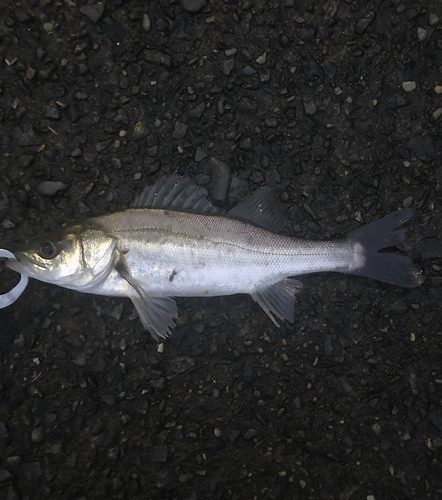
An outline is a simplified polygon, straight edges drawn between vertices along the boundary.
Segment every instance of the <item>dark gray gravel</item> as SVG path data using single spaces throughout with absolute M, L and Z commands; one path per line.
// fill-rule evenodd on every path
M 293 499 L 401 500 L 409 498 L 441 499 L 442 448 L 441 211 L 442 8 L 439 1 L 367 2 L 363 0 L 249 1 L 189 0 L 152 2 L 3 0 L 0 21 L 0 246 L 12 250 L 25 239 L 69 221 L 125 208 L 144 185 L 173 170 L 192 176 L 224 207 L 233 206 L 262 184 L 269 184 L 289 212 L 289 231 L 303 238 L 335 238 L 404 206 L 416 209 L 405 246 L 428 277 L 420 289 L 406 290 L 347 275 L 306 276 L 297 304 L 296 322 L 277 329 L 248 296 L 178 300 L 180 318 L 173 337 L 159 347 L 145 334 L 129 301 L 78 294 L 33 281 L 15 305 L 0 311 L 2 366 L 0 385 L 0 499 L 26 499 Z M 2 267 L 0 292 L 10 289 L 18 277 Z

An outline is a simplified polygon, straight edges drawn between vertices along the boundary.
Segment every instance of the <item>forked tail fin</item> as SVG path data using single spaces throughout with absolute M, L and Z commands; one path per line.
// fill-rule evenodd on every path
M 403 243 L 406 231 L 406 229 L 396 229 L 411 218 L 413 214 L 412 209 L 404 209 L 393 213 L 378 221 L 368 224 L 349 233 L 348 238 L 351 242 L 359 243 L 363 249 L 363 266 L 350 272 L 353 274 L 373 278 L 380 281 L 404 287 L 412 287 L 419 286 L 423 281 L 423 276 L 421 272 L 411 261 L 407 256 L 393 253 L 380 253 L 379 250 L 395 246 Z

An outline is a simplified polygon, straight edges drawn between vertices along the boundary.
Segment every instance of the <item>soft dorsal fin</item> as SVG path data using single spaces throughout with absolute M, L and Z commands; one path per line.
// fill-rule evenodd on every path
M 152 185 L 146 186 L 142 192 L 134 200 L 131 207 L 140 208 L 155 208 L 192 211 L 200 213 L 214 214 L 219 212 L 218 208 L 214 206 L 210 203 L 202 192 L 199 186 L 186 176 L 182 177 L 175 173 L 170 176 L 163 176 Z
M 269 187 L 265 186 L 257 190 L 243 202 L 236 206 L 228 212 L 230 216 L 248 221 L 254 224 L 274 232 L 279 232 L 284 226 L 286 222 L 286 217 L 280 205 L 271 191 Z

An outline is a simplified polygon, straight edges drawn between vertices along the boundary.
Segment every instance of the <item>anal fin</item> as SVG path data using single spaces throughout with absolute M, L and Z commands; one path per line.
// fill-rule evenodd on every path
M 251 296 L 263 309 L 277 327 L 281 326 L 276 322 L 275 316 L 282 320 L 286 320 L 293 323 L 294 319 L 294 305 L 296 298 L 296 294 L 303 285 L 300 281 L 293 278 L 285 278 L 285 279 L 264 289 L 251 294 Z
M 157 342 L 162 338 L 166 338 L 171 335 L 171 330 L 175 325 L 174 318 L 177 318 L 177 308 L 175 300 L 171 297 L 165 296 L 151 296 L 146 293 L 142 287 L 131 275 L 124 262 L 122 257 L 116 265 L 116 269 L 123 279 L 127 281 L 134 290 L 134 294 L 130 297 L 135 307 L 143 325 Z
M 173 298 L 165 296 L 152 297 L 147 295 L 134 295 L 131 299 L 136 309 L 142 323 L 156 341 L 160 341 L 161 338 L 165 339 L 171 335 L 171 330 L 175 325 L 173 318 L 177 318 L 177 308 L 175 300 Z

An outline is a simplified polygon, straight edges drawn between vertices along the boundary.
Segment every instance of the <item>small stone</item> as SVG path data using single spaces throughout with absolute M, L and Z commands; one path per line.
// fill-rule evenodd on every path
M 144 53 L 144 59 L 148 62 L 149 62 L 153 64 L 162 65 L 168 67 L 170 67 L 172 63 L 172 57 L 167 54 L 157 51 L 149 50 Z
M 437 156 L 437 151 L 433 141 L 430 136 L 421 136 L 419 135 L 412 138 L 409 143 L 410 148 L 413 149 L 417 157 L 421 160 L 425 162 L 431 161 L 433 159 Z
M 365 18 L 361 18 L 356 22 L 355 29 L 355 33 L 361 35 L 365 32 L 366 29 L 373 20 L 374 19 L 374 15 L 372 15 Z
M 176 140 L 180 140 L 184 138 L 187 132 L 188 126 L 188 125 L 180 121 L 176 121 L 174 130 L 172 134 L 172 138 Z
M 43 429 L 42 427 L 38 427 L 34 429 L 33 429 L 31 434 L 31 438 L 34 443 L 38 443 L 42 442 L 44 438 Z
M 347 436 L 346 435 L 343 439 L 343 444 L 348 448 L 352 448 L 353 444 L 353 439 L 351 437 Z
M 75 148 L 71 153 L 71 155 L 69 156 L 76 158 L 81 156 L 82 154 L 82 150 L 79 148 Z
M 273 128 L 277 127 L 278 123 L 278 122 L 277 118 L 273 117 L 269 118 L 266 118 L 265 121 L 266 126 Z
M 151 380 L 150 383 L 151 387 L 155 389 L 159 389 L 160 390 L 165 388 L 166 386 L 166 381 L 164 377 L 162 377 L 160 378 L 155 380 Z
M 200 162 L 207 157 L 207 154 L 202 148 L 198 147 L 195 154 L 195 160 L 196 162 Z
M 179 374 L 183 373 L 187 371 L 195 365 L 195 360 L 192 358 L 185 356 L 174 356 L 176 357 L 172 358 L 169 365 L 173 373 Z
M 233 56 L 237 53 L 237 49 L 236 48 L 232 48 L 230 49 L 226 49 L 224 53 L 227 57 L 229 57 Z
M 435 92 L 438 94 L 442 94 L 442 85 L 438 85 L 434 87 Z
M 418 41 L 422 41 L 426 39 L 428 35 L 428 32 L 424 28 L 418 27 Z
M 402 87 L 405 92 L 409 92 L 415 90 L 416 88 L 416 82 L 414 81 L 407 81 L 402 83 Z
M 262 65 L 266 63 L 267 57 L 267 52 L 264 52 L 264 53 L 257 57 L 256 59 L 256 63 L 260 65 Z
M 145 32 L 149 32 L 151 28 L 151 22 L 149 16 L 148 17 L 147 13 L 144 13 L 142 21 L 142 28 Z
M 432 117 L 435 121 L 439 119 L 439 118 L 442 114 L 442 108 L 438 108 L 432 113 Z
M 230 181 L 231 169 L 229 164 L 217 158 L 213 157 L 209 160 L 209 167 L 211 171 L 212 183 L 211 195 L 214 200 L 223 202 L 226 199 Z
M 37 72 L 37 70 L 31 67 L 28 67 L 26 71 L 26 77 L 28 80 L 32 80 L 35 76 Z
M 244 67 L 242 73 L 246 76 L 252 76 L 257 73 L 256 72 L 256 71 L 252 66 L 248 65 Z
M 439 18 L 436 14 L 432 13 L 429 16 L 429 24 L 430 26 L 434 26 L 438 24 L 439 22 Z
M 198 13 L 201 9 L 207 5 L 207 4 L 206 0 L 181 0 L 181 6 L 184 11 L 191 13 Z
M 49 197 L 54 195 L 60 191 L 67 189 L 67 185 L 62 182 L 58 181 L 43 181 L 38 185 L 37 190 L 38 193 L 43 196 L 47 196 Z
M 380 435 L 381 429 L 380 425 L 377 423 L 376 423 L 372 425 L 372 428 L 371 426 L 373 432 L 378 436 Z
M 80 12 L 88 17 L 92 22 L 96 23 L 99 21 L 103 14 L 104 10 L 104 4 L 100 2 L 98 2 L 100 3 L 87 5 L 80 7 Z
M 112 140 L 110 139 L 108 140 L 102 141 L 95 144 L 95 150 L 99 153 L 103 151 L 108 147 L 109 147 L 112 142 Z
M 246 440 L 250 440 L 257 436 L 258 435 L 258 431 L 255 429 L 249 429 L 244 435 L 244 439 Z
M 85 353 L 81 352 L 73 359 L 73 363 L 78 366 L 81 367 L 85 366 L 88 358 L 87 359 L 87 355 Z
M 150 130 L 145 123 L 141 120 L 139 120 L 135 125 L 131 136 L 131 140 L 137 142 L 145 138 L 150 134 Z
M 402 203 L 403 208 L 409 208 L 411 205 L 413 201 L 413 197 L 412 196 L 408 196 L 410 197 L 405 198 Z
M 217 438 L 221 437 L 222 433 L 221 429 L 219 428 L 215 428 L 213 432 L 214 432 L 215 437 Z
M 315 103 L 313 102 L 307 102 L 309 103 L 304 103 L 304 111 L 306 116 L 312 116 L 316 114 L 317 112 L 317 107 Z
M 251 151 L 253 148 L 252 139 L 250 138 L 245 138 L 240 141 L 239 148 L 244 151 Z
M 19 158 L 19 165 L 21 168 L 25 168 L 27 167 L 33 162 L 34 158 L 32 155 L 20 155 Z
M 21 457 L 19 456 L 11 456 L 6 459 L 6 463 L 10 466 L 14 467 L 20 464 L 21 462 Z

